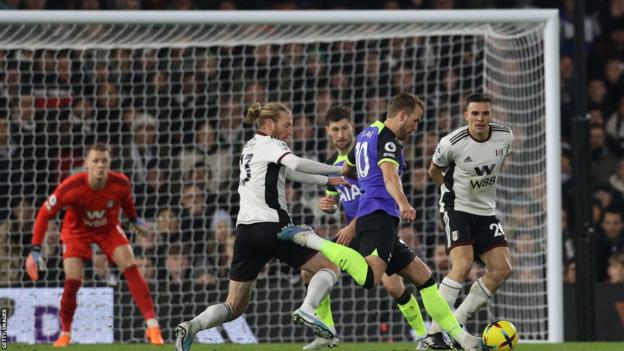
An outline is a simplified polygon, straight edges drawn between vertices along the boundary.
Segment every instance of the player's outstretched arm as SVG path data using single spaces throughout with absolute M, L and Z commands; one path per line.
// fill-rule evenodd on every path
M 411 221 L 415 220 L 416 212 L 409 203 L 403 191 L 402 184 L 397 171 L 396 165 L 391 162 L 382 162 L 379 166 L 382 172 L 386 189 L 399 206 L 401 219 Z
M 350 183 L 340 177 L 330 177 L 319 175 L 300 172 L 294 171 L 288 168 L 286 170 L 286 178 L 289 180 L 302 183 L 316 185 L 325 185 L 334 186 L 343 185 L 350 186 Z
M 281 164 L 285 166 L 289 169 L 297 172 L 310 174 L 317 175 L 329 175 L 334 174 L 338 175 L 341 174 L 341 166 L 336 166 L 330 165 L 307 159 L 301 158 L 292 154 L 286 154 L 280 161 Z

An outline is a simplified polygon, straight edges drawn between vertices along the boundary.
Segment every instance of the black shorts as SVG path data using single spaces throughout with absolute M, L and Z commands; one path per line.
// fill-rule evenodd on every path
M 360 240 L 358 249 L 359 253 L 365 257 L 377 250 L 377 256 L 381 258 L 387 265 L 386 274 L 391 275 L 405 268 L 416 256 L 413 252 L 398 236 L 398 231 L 399 219 L 386 213 L 386 212 L 379 210 L 358 218 L 356 222 L 356 236 Z
M 233 257 L 230 272 L 230 279 L 236 281 L 251 281 L 257 278 L 259 272 L 263 269 L 267 262 L 273 258 L 277 258 L 294 268 L 298 269 L 318 252 L 295 244 L 289 241 L 279 240 L 276 234 L 287 224 L 283 223 L 262 222 L 248 225 L 242 224 L 238 225 L 236 229 L 236 235 L 233 252 Z
M 505 235 L 499 221 L 496 216 L 484 216 L 476 215 L 460 211 L 449 210 L 441 214 L 445 229 L 445 240 L 448 254 L 455 246 L 469 245 L 473 245 L 475 255 L 478 256 L 496 247 L 506 247 L 507 243 Z

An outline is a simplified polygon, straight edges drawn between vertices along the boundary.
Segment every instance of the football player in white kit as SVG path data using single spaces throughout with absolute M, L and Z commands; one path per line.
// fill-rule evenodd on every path
M 486 304 L 499 287 L 511 274 L 512 270 L 509 252 L 504 232 L 495 214 L 496 204 L 496 185 L 505 160 L 510 154 L 513 135 L 510 128 L 492 122 L 491 98 L 483 94 L 472 94 L 467 99 L 464 111 L 464 117 L 469 125 L 457 129 L 441 139 L 435 151 L 429 170 L 429 174 L 436 184 L 441 187 L 440 209 L 444 223 L 447 252 L 451 261 L 451 270 L 441 282 L 439 292 L 453 308 L 476 255 L 483 261 L 486 267 L 486 274 L 473 283 L 469 293 L 454 313 L 460 324 L 464 324 L 476 311 Z M 450 345 L 445 342 L 440 328 L 434 321 L 424 342 L 431 349 L 450 349 Z
M 287 209 L 285 193 L 285 180 L 321 185 L 336 186 L 349 184 L 341 177 L 326 177 L 330 174 L 341 174 L 341 167 L 300 158 L 292 154 L 286 142 L 292 134 L 292 113 L 287 107 L 279 103 L 268 103 L 263 106 L 257 103 L 248 108 L 247 121 L 256 124 L 257 132 L 243 147 L 240 164 L 240 177 L 238 191 L 240 195 L 240 208 L 237 219 L 236 236 L 231 267 L 228 295 L 225 302 L 212 305 L 190 321 L 184 322 L 177 326 L 175 332 L 175 351 L 190 351 L 194 337 L 199 331 L 211 328 L 236 318 L 246 311 L 256 278 L 267 262 L 273 258 L 278 258 L 296 269 L 304 270 L 313 274 L 303 304 L 292 314 L 294 322 L 311 328 L 317 336 L 333 340 L 334 332 L 315 316 L 314 311 L 336 282 L 340 271 L 319 252 L 277 238 L 277 233 L 291 222 Z

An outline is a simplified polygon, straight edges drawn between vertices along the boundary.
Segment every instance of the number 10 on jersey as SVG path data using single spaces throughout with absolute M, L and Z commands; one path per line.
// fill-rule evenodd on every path
M 370 164 L 368 156 L 368 142 L 358 142 L 356 145 L 356 165 L 358 176 L 359 178 L 367 176 L 370 168 Z

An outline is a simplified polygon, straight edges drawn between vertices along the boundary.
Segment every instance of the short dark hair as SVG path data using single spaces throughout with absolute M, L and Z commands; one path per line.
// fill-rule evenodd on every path
M 393 97 L 390 102 L 388 106 L 388 117 L 391 117 L 402 111 L 407 111 L 412 112 L 416 110 L 416 107 L 419 107 L 424 114 L 424 103 L 419 97 L 414 94 L 406 92 L 401 92 Z
M 103 143 L 97 143 L 90 145 L 87 149 L 86 155 L 87 155 L 92 151 L 105 152 L 109 152 L 110 154 L 110 148 L 107 144 Z
M 347 106 L 333 106 L 327 111 L 326 116 L 326 124 L 328 127 L 330 123 L 335 122 L 342 121 L 340 120 L 346 119 L 350 121 L 352 120 L 352 112 Z
M 488 95 L 481 93 L 473 93 L 466 98 L 466 102 L 464 106 L 464 111 L 467 111 L 467 107 L 468 107 L 470 103 L 477 102 L 486 102 L 491 104 L 492 100 Z

